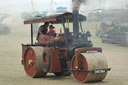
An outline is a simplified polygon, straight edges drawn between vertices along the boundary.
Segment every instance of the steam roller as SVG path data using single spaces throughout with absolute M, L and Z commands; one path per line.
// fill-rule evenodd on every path
M 24 21 L 24 24 L 31 24 L 31 44 L 22 44 L 22 61 L 21 59 L 25 71 L 28 76 L 34 78 L 43 77 L 47 77 L 47 73 L 52 73 L 56 76 L 69 76 L 72 74 L 74 78 L 80 82 L 90 82 L 101 81 L 106 77 L 107 73 L 110 69 L 111 68 L 108 68 L 107 62 L 104 56 L 102 56 L 102 48 L 98 47 L 93 47 L 93 45 L 91 39 L 91 33 L 88 31 L 83 31 L 83 29 L 82 22 L 86 21 L 86 16 L 79 14 L 79 10 L 75 9 L 74 9 L 72 13 L 70 12 L 66 12 L 62 14 L 58 14 L 35 18 Z M 37 38 L 37 40 L 34 44 L 33 39 L 33 24 L 37 23 L 41 23 L 41 22 L 45 23 L 56 24 L 62 24 L 63 29 L 61 29 L 59 33 L 54 34 L 54 36 L 53 36 L 46 34 L 40 34 Z M 73 25 L 74 26 L 69 26 L 69 25 Z

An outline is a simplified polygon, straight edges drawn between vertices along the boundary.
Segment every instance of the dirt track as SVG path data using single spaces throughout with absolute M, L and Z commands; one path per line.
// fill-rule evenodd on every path
M 83 83 L 78 82 L 74 80 L 71 76 L 67 77 L 55 77 L 54 75 L 50 74 L 45 78 L 40 78 L 36 79 L 30 78 L 26 75 L 20 61 L 21 61 L 21 52 L 22 54 L 21 48 L 21 44 L 24 43 L 30 42 L 30 35 L 28 30 L 27 28 L 27 32 L 25 31 L 22 31 L 21 33 L 21 29 L 18 29 L 12 33 L 11 35 L 7 36 L 0 36 L 0 85 L 78 85 L 82 84 L 83 85 Z M 108 74 L 105 80 L 101 82 L 91 83 L 85 83 L 85 85 L 128 85 L 128 47 L 122 47 L 117 45 L 103 44 L 99 41 L 97 42 L 96 42 L 95 46 L 102 46 L 103 49 L 103 53 L 106 57 L 108 61 L 109 67 L 111 67 L 112 68 L 110 72 Z M 18 34 L 16 31 L 19 31 Z M 24 32 L 24 34 L 22 33 Z

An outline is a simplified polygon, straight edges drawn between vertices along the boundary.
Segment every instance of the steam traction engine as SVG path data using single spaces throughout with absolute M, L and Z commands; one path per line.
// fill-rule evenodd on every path
M 78 13 L 78 10 L 74 10 L 73 13 L 66 12 L 66 13 L 48 16 L 46 17 L 39 17 L 32 19 L 24 21 L 24 24 L 31 24 L 31 44 L 22 44 L 22 62 L 24 66 L 25 71 L 27 75 L 33 78 L 40 77 L 45 77 L 47 73 L 53 73 L 57 76 L 67 76 L 71 74 L 72 73 L 75 79 L 81 82 L 88 82 L 99 81 L 103 80 L 106 76 L 107 75 L 107 71 L 110 70 L 108 67 L 106 59 L 102 55 L 102 50 L 101 48 L 93 47 L 92 43 L 90 39 L 91 36 L 89 32 L 85 33 L 84 31 L 83 33 L 81 21 L 82 22 L 86 20 L 86 17 Z M 64 33 L 58 33 L 56 37 L 51 36 L 47 35 L 40 35 L 36 44 L 33 44 L 33 24 L 35 23 L 39 23 L 41 22 L 48 22 L 54 24 L 62 24 L 63 26 Z M 71 30 L 68 25 L 65 26 L 66 23 L 72 23 L 73 21 L 73 32 L 69 31 Z M 79 23 L 80 25 L 80 30 L 79 27 Z M 81 33 L 80 31 L 81 29 Z

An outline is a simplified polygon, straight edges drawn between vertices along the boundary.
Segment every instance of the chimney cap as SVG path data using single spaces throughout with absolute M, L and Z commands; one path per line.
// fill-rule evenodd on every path
M 79 7 L 73 7 L 72 10 L 79 10 Z

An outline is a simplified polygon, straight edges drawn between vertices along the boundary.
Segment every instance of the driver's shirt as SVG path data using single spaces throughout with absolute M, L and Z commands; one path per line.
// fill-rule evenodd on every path
M 49 30 L 47 34 L 56 34 L 56 32 L 53 28 L 52 30 Z

